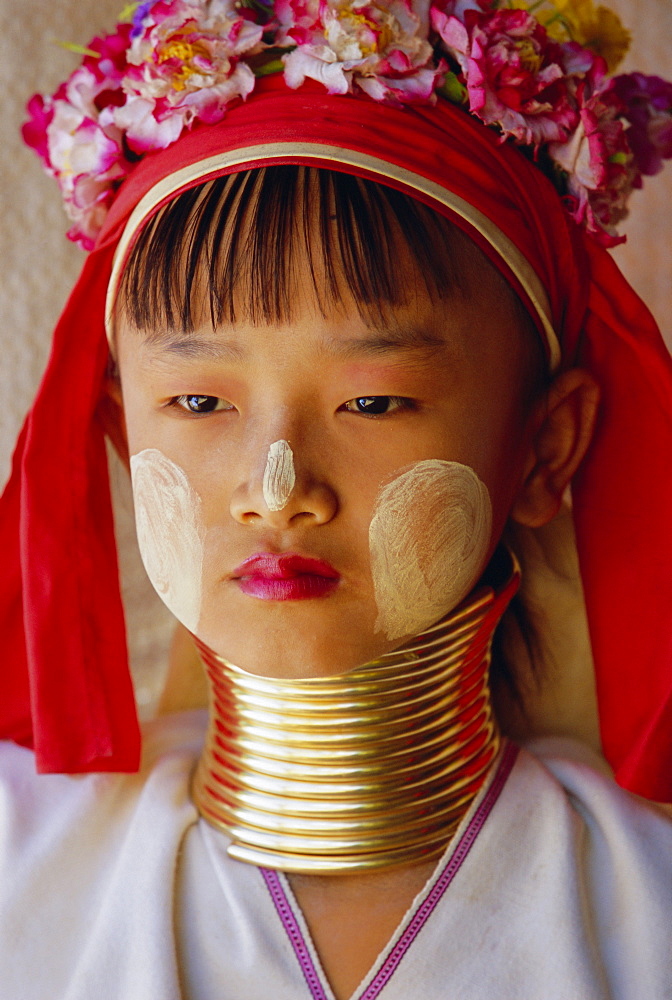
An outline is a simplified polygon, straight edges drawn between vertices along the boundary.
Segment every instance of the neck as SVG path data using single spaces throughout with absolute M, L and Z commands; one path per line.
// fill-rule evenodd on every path
M 232 839 L 227 853 L 239 860 L 293 873 L 332 874 L 372 870 L 429 860 L 441 854 L 489 773 L 501 743 L 491 704 L 488 680 L 492 635 L 520 580 L 509 558 L 505 581 L 477 588 L 455 611 L 399 649 L 339 676 L 301 680 L 269 679 L 247 673 L 198 643 L 211 686 L 211 717 L 206 742 L 195 777 L 194 799 L 202 816 Z

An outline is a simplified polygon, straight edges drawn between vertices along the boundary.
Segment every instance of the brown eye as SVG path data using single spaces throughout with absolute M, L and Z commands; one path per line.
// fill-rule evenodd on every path
M 176 397 L 173 401 L 174 404 L 191 413 L 198 414 L 210 413 L 220 410 L 229 410 L 234 408 L 229 402 L 218 397 L 206 395 L 184 395 Z
M 403 397 L 389 396 L 371 396 L 369 397 L 358 397 L 348 401 L 344 405 L 344 409 L 350 412 L 359 413 L 363 415 L 376 416 L 384 415 L 402 409 L 413 409 L 412 400 Z

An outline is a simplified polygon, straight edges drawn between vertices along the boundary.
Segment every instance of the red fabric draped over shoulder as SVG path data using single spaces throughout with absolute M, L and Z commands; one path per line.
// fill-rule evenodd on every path
M 16 448 L 12 474 L 0 505 L 0 550 L 4 555 L 5 572 L 0 577 L 0 625 L 3 637 L 3 698 L 0 707 L 0 734 L 34 748 L 39 771 L 133 770 L 138 767 L 140 744 L 133 692 L 128 666 L 104 436 L 95 414 L 104 386 L 108 356 L 102 310 L 114 248 L 106 247 L 91 253 L 57 326 L 50 361 Z
M 493 222 L 530 264 L 548 295 L 553 324 L 561 339 L 564 366 L 581 363 L 593 372 L 603 391 L 597 435 L 574 485 L 574 516 L 596 667 L 602 734 L 607 755 L 621 783 L 652 798 L 672 799 L 672 629 L 668 607 L 672 590 L 672 364 L 649 313 L 627 284 L 606 251 L 583 238 L 569 218 L 551 184 L 522 154 L 449 103 L 396 109 L 362 98 L 329 96 L 315 83 L 290 93 L 278 77 L 263 81 L 248 101 L 231 109 L 222 124 L 196 129 L 168 150 L 146 156 L 123 184 L 56 331 L 51 361 L 18 447 L 14 470 L 0 509 L 5 572 L 0 583 L 0 617 L 6 649 L 5 698 L 0 708 L 0 734 L 34 746 L 41 771 L 128 770 L 138 765 L 139 737 L 126 656 L 103 438 L 94 416 L 105 373 L 104 301 L 115 248 L 134 206 L 159 182 L 192 165 L 237 150 L 245 151 L 235 165 L 213 166 L 208 177 L 259 164 L 307 162 L 376 177 L 365 165 L 339 162 L 338 150 L 354 151 L 401 168 L 381 181 L 408 190 L 463 226 L 526 299 L 526 293 L 499 252 L 463 217 L 403 181 L 405 170 L 454 193 Z M 296 152 L 255 159 L 255 149 L 276 142 L 296 144 Z M 305 151 L 312 144 L 336 150 L 326 158 Z

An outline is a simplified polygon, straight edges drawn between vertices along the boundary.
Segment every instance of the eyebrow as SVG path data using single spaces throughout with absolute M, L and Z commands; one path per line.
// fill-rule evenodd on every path
M 145 336 L 145 343 L 152 349 L 189 358 L 198 359 L 206 358 L 212 360 L 241 361 L 246 352 L 242 346 L 231 341 L 221 338 L 212 339 L 199 337 L 193 334 L 181 334 L 170 331 L 153 332 Z
M 348 360 L 364 357 L 373 357 L 404 352 L 433 352 L 446 346 L 445 338 L 420 327 L 402 327 L 349 338 L 324 338 L 320 345 L 321 352 Z M 219 337 L 215 339 L 200 337 L 194 334 L 180 334 L 173 331 L 160 331 L 147 335 L 145 341 L 150 348 L 192 359 L 205 359 L 234 362 L 244 360 L 246 351 L 243 345 Z
M 393 329 L 363 337 L 330 340 L 325 345 L 328 352 L 346 359 L 350 359 L 365 356 L 375 356 L 392 353 L 410 351 L 426 352 L 444 348 L 446 344 L 445 338 L 421 328 L 404 327 L 397 329 Z

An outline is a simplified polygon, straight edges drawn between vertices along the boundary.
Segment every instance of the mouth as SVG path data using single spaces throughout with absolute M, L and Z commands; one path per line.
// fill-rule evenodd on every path
M 291 553 L 284 554 L 262 553 L 251 557 L 234 570 L 231 576 L 243 593 L 264 600 L 277 601 L 311 599 L 323 596 L 336 588 L 340 580 L 340 575 L 328 562 Z

